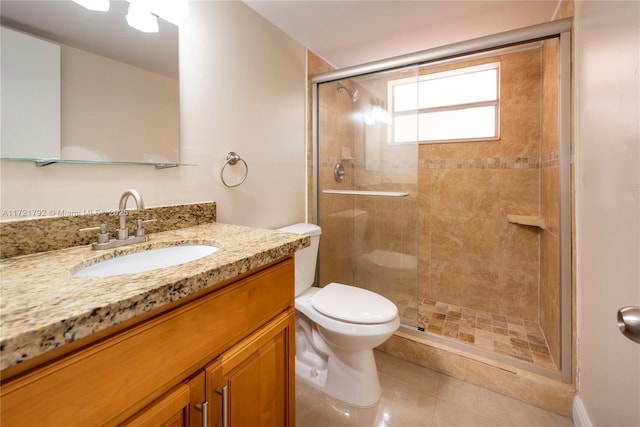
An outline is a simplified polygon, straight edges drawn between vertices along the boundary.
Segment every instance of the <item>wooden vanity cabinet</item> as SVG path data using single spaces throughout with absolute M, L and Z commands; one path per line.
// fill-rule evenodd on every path
M 294 346 L 294 278 L 293 257 L 288 258 L 228 285 L 56 360 L 4 381 L 0 390 L 0 423 L 3 427 L 34 425 L 79 425 L 178 426 L 201 427 L 206 417 L 207 426 L 223 426 L 223 416 L 227 416 L 228 426 L 293 426 L 295 405 Z M 223 403 L 223 389 L 226 395 Z
M 260 332 L 253 335 L 224 354 L 211 365 L 206 368 L 207 389 L 207 398 L 211 412 L 212 426 L 250 426 L 254 427 L 293 426 L 295 379 L 293 373 L 289 374 L 289 367 L 294 365 L 294 351 L 291 347 L 290 343 L 295 334 L 294 329 L 294 316 L 291 312 L 284 314 L 272 322 Z
M 294 375 L 289 373 L 289 368 L 294 362 L 294 351 L 290 347 L 290 341 L 294 334 L 294 313 L 290 310 L 280 315 L 259 331 L 253 334 L 223 354 L 201 372 L 154 402 L 124 423 L 126 427 L 158 426 L 167 427 L 248 426 L 255 427 L 294 426 L 295 380 Z

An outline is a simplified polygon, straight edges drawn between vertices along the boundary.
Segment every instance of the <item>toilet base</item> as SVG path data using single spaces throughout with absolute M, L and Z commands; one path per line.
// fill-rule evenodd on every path
M 381 393 L 377 369 L 372 349 L 367 351 L 342 353 L 338 355 L 334 354 L 328 356 L 326 369 L 320 369 L 296 358 L 296 379 L 334 398 L 354 406 L 365 408 L 375 406 L 379 401 Z
M 301 361 L 296 358 L 295 362 L 295 366 L 296 380 L 301 381 L 306 384 L 314 388 L 322 391 L 325 388 L 327 379 L 327 369 L 319 369 L 315 367 L 310 366 Z

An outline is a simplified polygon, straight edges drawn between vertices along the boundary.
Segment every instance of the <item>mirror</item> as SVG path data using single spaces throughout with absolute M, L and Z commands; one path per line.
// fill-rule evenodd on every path
M 69 161 L 83 160 L 111 162 L 139 162 L 155 164 L 179 164 L 179 93 L 178 70 L 178 27 L 159 18 L 159 33 L 143 33 L 128 26 L 126 19 L 129 2 L 111 0 L 109 12 L 91 11 L 71 1 L 2 1 L 0 13 L 3 29 L 13 30 L 59 45 L 59 156 L 51 156 L 45 147 L 40 148 L 40 138 L 30 138 L 35 151 L 24 157 L 41 158 L 57 157 Z M 23 136 L 31 128 L 41 128 L 36 119 L 26 114 L 15 133 Z M 3 115 L 3 158 L 10 157 L 5 154 L 5 124 L 16 123 Z M 9 102 L 3 83 L 3 111 L 11 111 L 4 102 Z

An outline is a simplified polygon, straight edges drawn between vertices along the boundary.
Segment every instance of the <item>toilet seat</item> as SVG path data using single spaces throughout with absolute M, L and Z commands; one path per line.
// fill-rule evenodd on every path
M 309 301 L 313 308 L 323 315 L 345 322 L 359 324 L 379 324 L 389 322 L 396 318 L 398 314 L 396 306 L 386 298 L 373 292 L 361 288 L 335 283 L 330 283 L 313 294 L 309 299 Z
M 399 316 L 395 316 L 391 321 L 383 323 L 369 324 L 358 323 L 343 321 L 326 315 L 315 309 L 311 303 L 311 300 L 314 295 L 322 290 L 322 288 L 312 287 L 299 296 L 295 298 L 295 309 L 323 328 L 347 335 L 356 336 L 366 336 L 375 335 L 385 331 L 393 329 L 394 332 L 399 326 Z

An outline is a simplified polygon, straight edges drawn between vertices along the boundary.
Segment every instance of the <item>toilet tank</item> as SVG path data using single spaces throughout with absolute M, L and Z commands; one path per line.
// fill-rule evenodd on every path
M 305 235 L 309 235 L 311 240 L 311 245 L 295 253 L 295 296 L 299 295 L 312 286 L 315 278 L 315 273 L 321 228 L 314 224 L 300 223 L 277 229 L 276 231 Z

